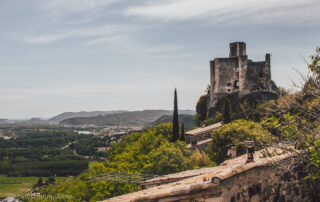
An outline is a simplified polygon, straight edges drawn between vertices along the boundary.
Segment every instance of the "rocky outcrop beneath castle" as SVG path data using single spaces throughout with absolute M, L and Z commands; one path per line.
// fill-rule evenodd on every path
M 216 58 L 210 62 L 210 93 L 211 91 L 209 106 L 209 110 L 214 109 L 221 99 L 231 94 L 236 94 L 240 100 L 248 96 L 255 96 L 264 97 L 265 100 L 277 98 L 279 94 L 279 90 L 271 79 L 271 63 L 270 54 L 266 54 L 265 61 L 261 61 L 255 62 L 249 59 L 246 53 L 246 44 L 243 42 L 230 43 L 230 53 L 228 58 Z
M 270 157 L 264 157 L 263 150 L 255 153 L 255 162 L 246 164 L 246 155 L 241 156 L 227 161 L 216 167 L 194 170 L 170 175 L 148 181 L 148 189 L 133 193 L 113 198 L 105 201 L 123 202 L 144 201 L 202 201 L 258 201 L 316 201 L 317 197 L 317 193 L 313 193 L 312 185 L 302 178 L 306 175 L 303 171 L 304 164 L 298 164 L 294 160 L 297 154 L 291 153 L 286 153 L 278 156 Z
M 220 94 L 214 95 L 214 107 L 209 108 L 207 115 L 209 117 L 213 116 L 217 111 L 221 111 L 221 109 L 223 109 L 226 99 L 228 100 L 233 109 L 233 111 L 237 111 L 241 104 L 243 104 L 246 102 L 251 105 L 250 106 L 254 107 L 258 105 L 256 104 L 267 102 L 265 101 L 273 100 L 278 98 L 278 94 L 273 92 L 267 92 L 256 91 L 258 92 L 253 92 L 246 94 L 242 95 L 238 92 L 233 93 L 229 94 L 223 93 L 225 94 Z

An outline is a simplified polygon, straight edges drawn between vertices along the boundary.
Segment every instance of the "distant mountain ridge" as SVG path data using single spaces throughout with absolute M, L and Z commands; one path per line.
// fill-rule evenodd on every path
M 8 119 L 0 119 L 0 123 L 7 123 L 8 121 Z
M 194 120 L 193 119 L 193 115 L 189 114 L 179 114 L 179 124 L 182 125 L 180 124 L 184 123 L 184 127 L 187 131 L 189 129 L 197 126 Z M 149 126 L 153 127 L 162 123 L 167 123 L 172 122 L 173 118 L 173 115 L 163 115 L 158 119 L 150 124 Z
M 129 112 L 129 111 L 119 113 L 111 114 L 107 114 L 90 117 L 75 117 L 67 119 L 64 120 L 60 122 L 61 124 L 76 125 L 86 125 L 93 124 L 101 126 L 107 125 L 110 126 L 120 125 L 131 126 L 146 126 L 151 123 L 155 121 L 164 115 L 170 115 L 172 114 L 172 110 L 145 110 L 141 111 L 133 111 Z M 182 110 L 178 112 L 182 114 L 183 113 L 192 114 L 196 113 L 192 110 Z
M 51 118 L 47 121 L 56 122 L 58 123 L 66 119 L 68 119 L 78 117 L 91 117 L 103 115 L 109 114 L 113 114 L 127 112 L 127 110 L 118 110 L 114 111 L 95 111 L 89 112 L 85 111 L 77 112 L 65 112 Z

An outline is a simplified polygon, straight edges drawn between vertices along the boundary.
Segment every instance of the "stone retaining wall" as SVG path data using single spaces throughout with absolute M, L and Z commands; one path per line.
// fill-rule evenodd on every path
M 300 202 L 305 201 L 307 202 L 319 200 L 313 192 L 312 184 L 311 184 L 303 178 L 307 175 L 303 171 L 303 166 L 291 166 L 291 158 L 280 163 L 282 164 L 273 166 L 257 167 L 227 179 L 221 182 L 220 187 L 222 193 L 218 201 L 229 201 L 233 202 L 240 201 L 289 201 L 295 201 Z
M 246 155 L 241 156 L 227 161 L 216 167 L 183 172 L 162 177 L 155 181 L 163 183 L 167 182 L 169 183 L 156 186 L 137 192 L 110 199 L 106 201 L 118 202 L 116 201 L 127 202 L 157 201 L 160 202 L 178 201 L 185 202 L 238 202 L 278 201 L 282 202 L 289 201 L 311 201 L 318 202 L 320 198 L 320 194 L 316 192 L 313 184 L 304 179 L 306 173 L 304 172 L 306 165 L 302 160 L 298 160 L 297 155 L 292 153 L 288 153 L 272 157 L 263 157 L 263 152 L 260 151 L 255 154 L 255 162 L 246 164 Z M 173 182 L 168 179 L 181 177 L 181 180 Z

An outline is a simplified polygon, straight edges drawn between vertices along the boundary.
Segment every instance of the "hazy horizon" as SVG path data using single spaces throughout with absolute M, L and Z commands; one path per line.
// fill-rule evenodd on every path
M 280 1 L 272 0 L 197 0 L 116 0 L 1 0 L 0 5 L 0 49 L 0 118 L 43 117 L 51 117 L 66 111 L 106 111 L 124 109 L 131 111 L 149 109 L 173 109 L 173 90 L 178 89 L 179 109 L 194 109 L 199 97 L 203 94 L 209 81 L 209 61 L 217 57 L 229 57 L 229 42 L 246 41 L 248 57 L 255 61 L 263 61 L 266 53 L 272 53 L 271 66 L 272 78 L 279 86 L 290 88 L 292 80 L 299 82 L 299 76 L 295 69 L 306 75 L 307 69 L 304 59 L 308 60 L 319 44 L 320 25 L 320 2 L 315 0 Z
M 118 109 L 112 110 L 101 110 L 83 111 L 67 111 L 59 112 L 47 117 L 39 117 L 35 116 L 27 117 L 14 117 L 10 118 L 4 117 L 0 117 L 0 119 L 17 120 L 30 120 L 32 118 L 39 118 L 43 120 L 45 120 L 49 119 L 58 115 L 60 115 L 64 113 L 70 113 L 87 112 L 104 111 L 108 112 L 109 111 L 125 111 L 130 112 L 139 111 L 156 110 L 166 110 L 171 111 L 174 109 L 172 108 L 170 109 L 149 109 L 131 110 L 122 109 L 116 110 Z M 186 111 L 188 110 L 195 111 L 195 109 L 179 109 L 179 111 Z

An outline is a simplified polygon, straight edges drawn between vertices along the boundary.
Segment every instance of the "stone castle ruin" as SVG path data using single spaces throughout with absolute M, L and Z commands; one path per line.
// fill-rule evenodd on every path
M 265 61 L 261 61 L 255 62 L 249 59 L 246 53 L 246 44 L 243 42 L 235 42 L 230 44 L 230 53 L 228 58 L 216 58 L 212 61 L 210 61 L 210 78 L 211 82 L 210 89 L 210 97 L 209 108 L 210 110 L 214 109 L 220 100 L 230 94 L 236 94 L 239 99 L 249 96 L 254 97 L 254 99 L 264 101 L 277 98 L 279 94 L 279 90 L 271 79 L 271 67 L 270 54 L 265 54 Z

